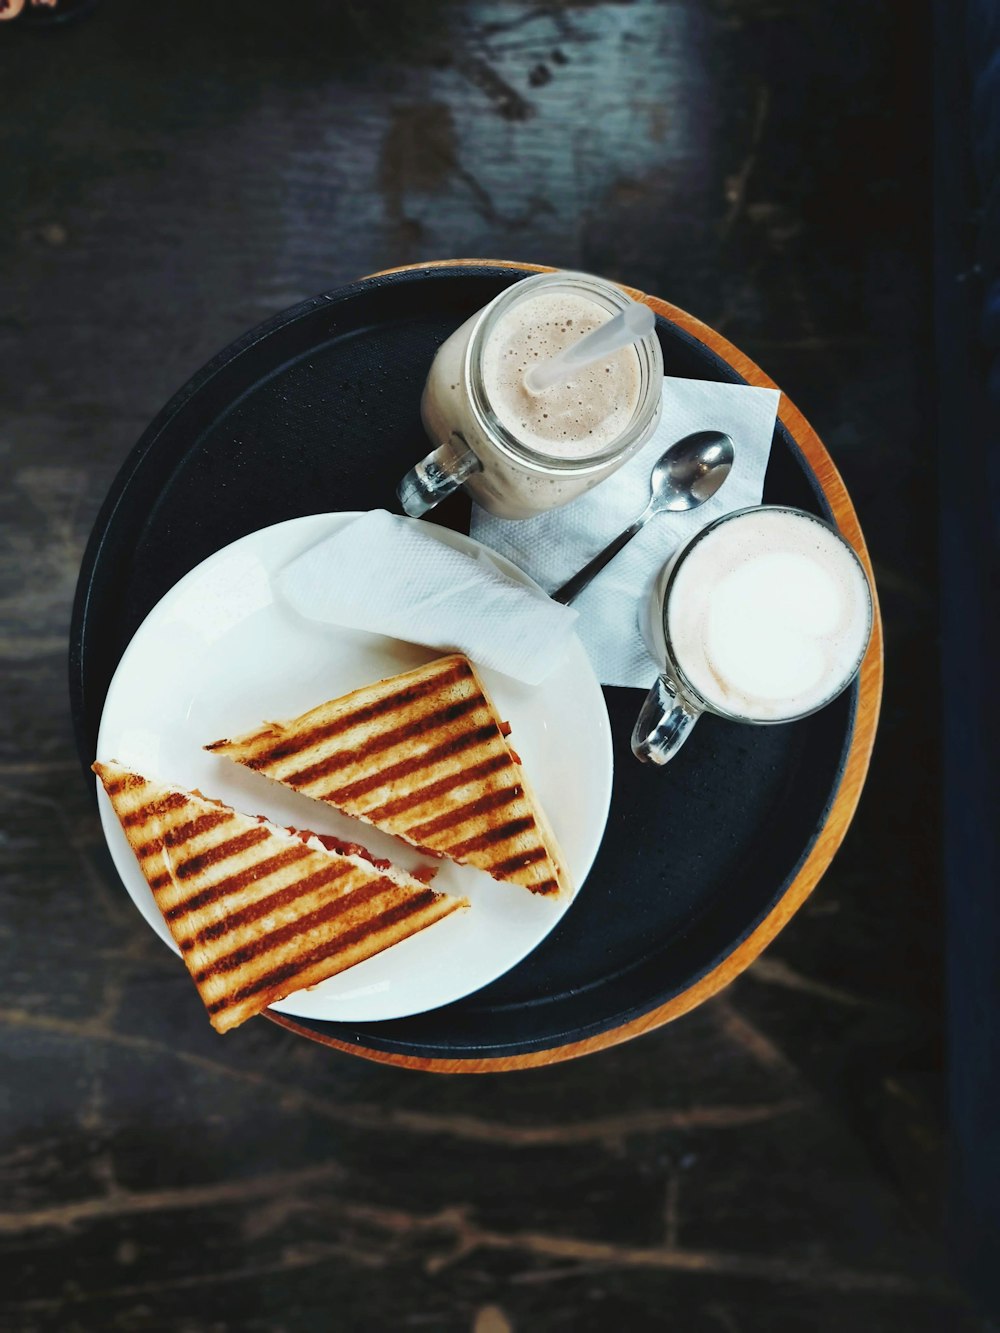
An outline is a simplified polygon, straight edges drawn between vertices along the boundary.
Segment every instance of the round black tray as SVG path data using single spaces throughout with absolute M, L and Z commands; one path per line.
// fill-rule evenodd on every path
M 339 509 L 396 508 L 395 483 L 428 446 L 419 419 L 419 395 L 435 349 L 456 326 L 525 272 L 496 264 L 411 269 L 379 275 L 303 303 L 254 330 L 217 356 L 167 404 L 127 458 L 98 517 L 81 570 L 71 634 L 71 697 L 80 758 L 90 767 L 109 681 L 134 631 L 159 598 L 189 570 L 219 548 L 256 529 L 300 515 Z M 858 686 L 820 713 L 791 725 L 750 728 L 706 716 L 677 759 L 661 771 L 640 765 L 630 754 L 629 737 L 642 693 L 613 687 L 606 690 L 615 748 L 615 788 L 604 843 L 578 901 L 543 945 L 499 981 L 459 1003 L 410 1019 L 361 1026 L 297 1021 L 314 1036 L 389 1056 L 455 1062 L 551 1051 L 627 1025 L 687 990 L 727 958 L 784 897 L 826 821 L 850 747 Z M 764 497 L 832 517 L 823 491 L 789 432 L 778 423 Z M 677 324 L 659 317 L 658 328 L 667 375 L 742 383 L 737 370 Z M 456 527 L 468 521 L 461 500 L 435 515 Z

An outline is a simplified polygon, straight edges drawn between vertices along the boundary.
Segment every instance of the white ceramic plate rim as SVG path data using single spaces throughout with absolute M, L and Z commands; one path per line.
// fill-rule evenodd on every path
M 313 703 L 446 652 L 302 620 L 274 597 L 242 614 L 237 606 L 232 624 L 215 639 L 209 661 L 207 641 L 184 641 L 185 609 L 203 607 L 205 591 L 221 587 L 233 566 L 259 572 L 264 584 L 289 560 L 359 515 L 358 510 L 300 517 L 260 529 L 215 552 L 172 586 L 145 618 L 122 656 L 105 700 L 97 748 L 98 759 L 151 768 L 148 754 L 173 753 L 170 770 L 146 773 L 181 786 L 195 786 L 239 808 L 317 831 L 352 837 L 406 868 L 421 863 L 419 855 L 380 832 L 205 753 L 201 747 L 216 736 L 251 727 L 266 717 L 295 715 L 281 700 L 290 693 L 297 712 L 308 706 L 287 677 L 292 665 L 276 650 L 275 669 L 282 665 L 281 685 L 267 688 L 255 716 L 251 702 L 197 738 L 180 734 L 204 695 L 216 694 L 215 707 L 225 711 L 236 682 L 259 666 L 226 659 L 226 645 L 244 632 L 256 633 L 252 616 L 280 617 L 280 627 L 312 662 L 339 653 L 354 675 L 343 688 L 333 679 L 328 692 L 310 696 Z M 481 872 L 444 863 L 434 886 L 470 897 L 472 906 L 317 986 L 293 993 L 271 1007 L 294 1017 L 357 1023 L 402 1018 L 456 1001 L 497 979 L 535 949 L 564 915 L 574 899 L 540 900 L 511 885 L 500 885 Z M 518 750 L 563 849 L 571 881 L 579 893 L 601 844 L 610 805 L 613 775 L 611 732 L 603 693 L 581 642 L 574 636 L 564 657 L 540 686 L 531 688 L 479 667 L 501 713 L 511 721 Z M 178 950 L 98 779 L 98 799 L 105 838 L 123 884 L 148 924 L 177 954 Z M 179 680 L 194 670 L 199 693 L 169 734 L 174 680 L 149 689 L 150 680 L 166 667 L 162 654 L 174 655 Z M 467 553 L 483 553 L 502 571 L 530 588 L 538 586 L 515 565 L 464 534 L 430 524 L 420 524 L 442 540 Z M 581 725 L 563 727 L 554 747 L 543 747 L 549 721 L 541 706 L 564 712 L 572 703 Z

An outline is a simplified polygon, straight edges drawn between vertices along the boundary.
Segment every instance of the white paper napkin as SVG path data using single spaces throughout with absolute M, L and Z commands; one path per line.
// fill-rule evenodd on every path
M 386 635 L 448 651 L 461 651 L 478 663 L 535 685 L 556 665 L 570 643 L 578 614 L 501 573 L 487 556 L 465 554 L 434 534 L 433 525 L 378 510 L 363 514 L 295 559 L 276 577 L 277 592 L 297 612 L 307 618 Z
M 729 433 L 735 445 L 734 466 L 715 497 L 691 512 L 655 516 L 573 603 L 581 614 L 576 629 L 603 684 L 649 688 L 658 669 L 640 636 L 639 621 L 657 574 L 674 550 L 708 522 L 731 510 L 760 503 L 780 395 L 779 390 L 666 377 L 660 423 L 651 440 L 618 471 L 569 505 L 523 521 L 501 520 L 474 506 L 471 535 L 516 563 L 550 592 L 558 588 L 640 514 L 649 499 L 649 479 L 653 464 L 668 445 L 697 430 L 714 429 Z

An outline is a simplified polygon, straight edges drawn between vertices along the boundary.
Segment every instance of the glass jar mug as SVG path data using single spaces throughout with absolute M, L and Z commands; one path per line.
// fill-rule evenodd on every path
M 526 389 L 525 374 L 629 307 L 631 299 L 616 285 L 588 274 L 561 272 L 534 276 L 515 283 L 457 329 L 438 350 L 423 391 L 421 414 L 426 431 L 436 447 L 404 477 L 397 490 L 405 512 L 419 517 L 462 485 L 479 505 L 499 517 L 520 519 L 564 505 L 608 476 L 649 439 L 659 420 L 663 377 L 662 353 L 656 333 L 536 394 Z

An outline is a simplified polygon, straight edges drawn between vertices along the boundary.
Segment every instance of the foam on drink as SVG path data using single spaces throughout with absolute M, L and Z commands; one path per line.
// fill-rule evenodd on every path
M 612 318 L 614 313 L 576 293 L 564 291 L 538 294 L 515 305 L 500 318 L 485 347 L 483 357 L 484 388 L 493 410 L 506 429 L 525 446 L 554 457 L 579 458 L 598 453 L 612 445 L 629 426 L 641 396 L 640 359 L 634 347 L 628 347 L 535 395 L 524 386 L 527 369 L 554 356 Z
M 667 625 L 676 661 L 692 686 L 706 700 L 725 712 L 763 721 L 799 716 L 821 706 L 838 692 L 855 671 L 870 634 L 871 604 L 867 581 L 857 561 L 828 527 L 807 515 L 764 509 L 739 516 L 707 533 L 685 556 L 669 593 Z

